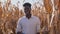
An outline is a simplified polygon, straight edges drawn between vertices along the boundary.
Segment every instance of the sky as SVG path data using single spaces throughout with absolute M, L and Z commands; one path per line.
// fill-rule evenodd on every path
M 24 0 L 26 1 L 23 0 L 12 0 L 11 3 L 17 5 L 15 4 L 19 1 L 20 3 L 19 4 L 19 8 L 22 9 L 22 5 L 27 2 L 31 3 L 32 4 L 36 2 L 40 1 L 40 4 L 43 4 L 43 1 L 41 0 Z M 1 2 L 5 2 L 7 0 L 0 0 Z M 24 2 L 23 3 L 23 1 L 24 1 Z

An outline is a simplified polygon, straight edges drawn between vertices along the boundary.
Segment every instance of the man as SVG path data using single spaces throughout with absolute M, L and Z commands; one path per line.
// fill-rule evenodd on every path
M 18 22 L 16 32 L 18 34 L 40 34 L 40 22 L 39 18 L 35 17 L 37 16 L 32 16 L 31 13 L 31 4 L 30 3 L 27 3 L 23 4 L 25 15 L 26 16 L 24 16 L 18 20 Z

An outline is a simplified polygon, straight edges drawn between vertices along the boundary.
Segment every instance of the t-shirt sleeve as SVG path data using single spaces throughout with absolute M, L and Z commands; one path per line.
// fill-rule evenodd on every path
M 21 32 L 22 31 L 21 26 L 21 19 L 19 19 L 17 23 L 16 33 L 19 32 Z
M 40 32 L 40 19 L 38 17 L 37 22 L 37 32 Z

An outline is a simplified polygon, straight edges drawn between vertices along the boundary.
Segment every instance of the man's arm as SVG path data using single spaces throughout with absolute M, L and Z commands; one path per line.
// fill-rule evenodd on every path
M 40 19 L 37 19 L 37 34 L 40 34 Z
M 21 20 L 19 18 L 16 30 L 16 34 L 22 34 L 21 24 Z
M 40 32 L 37 32 L 37 34 L 40 34 Z

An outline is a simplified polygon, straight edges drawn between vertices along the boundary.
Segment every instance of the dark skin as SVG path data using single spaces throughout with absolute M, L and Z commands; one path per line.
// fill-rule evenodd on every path
M 24 11 L 25 13 L 27 18 L 30 19 L 31 17 L 31 7 L 27 6 L 24 7 Z
M 31 7 L 27 6 L 24 7 L 24 11 L 25 13 L 27 18 L 30 19 L 31 17 Z M 18 32 L 17 34 L 22 34 L 22 32 Z M 36 34 L 40 34 L 38 31 Z

